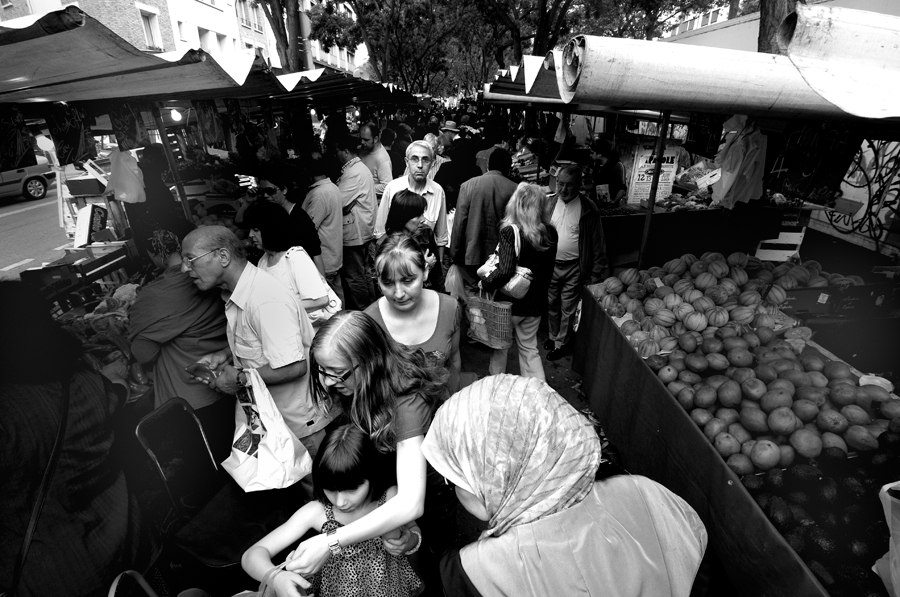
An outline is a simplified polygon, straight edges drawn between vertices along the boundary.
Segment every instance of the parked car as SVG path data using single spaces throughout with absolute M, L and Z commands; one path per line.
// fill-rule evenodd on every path
M 46 194 L 51 181 L 57 176 L 44 156 L 37 156 L 38 164 L 22 168 L 0 172 L 0 198 L 22 196 L 29 200 L 35 200 L 42 199 Z

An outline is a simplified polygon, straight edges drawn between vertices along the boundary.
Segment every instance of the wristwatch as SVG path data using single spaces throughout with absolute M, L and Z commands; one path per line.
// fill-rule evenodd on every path
M 337 537 L 335 535 L 337 530 L 330 530 L 327 534 L 330 538 L 328 544 L 330 551 L 333 556 L 340 556 L 342 553 L 342 548 Z

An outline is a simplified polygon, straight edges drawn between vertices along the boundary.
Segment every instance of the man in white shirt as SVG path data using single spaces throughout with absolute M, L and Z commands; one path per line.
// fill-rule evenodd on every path
M 375 298 L 372 282 L 374 268 L 369 246 L 374 237 L 376 203 L 375 184 L 371 173 L 356 155 L 358 143 L 358 139 L 344 136 L 337 139 L 336 148 L 338 160 L 343 164 L 337 185 L 341 193 L 343 208 L 343 264 L 341 276 L 345 292 L 345 307 L 349 309 L 364 310 Z
M 441 187 L 427 176 L 434 162 L 434 154 L 430 146 L 425 141 L 415 141 L 408 146 L 406 153 L 407 175 L 393 180 L 385 187 L 383 196 L 378 208 L 375 224 L 375 235 L 377 239 L 385 234 L 385 224 L 393 196 L 403 190 L 408 190 L 423 196 L 427 202 L 424 218 L 425 223 L 433 230 L 438 251 L 438 264 L 442 263 L 444 250 L 449 244 L 445 194 Z
M 325 279 L 343 302 L 344 295 L 339 275 L 343 262 L 342 215 L 342 199 L 340 189 L 328 178 L 326 161 L 320 153 L 314 152 L 308 161 L 309 173 L 313 180 L 301 207 L 310 217 L 316 229 L 320 241 Z
M 228 349 L 204 356 L 198 362 L 207 365 L 217 376 L 208 384 L 219 392 L 234 394 L 250 383 L 246 369 L 255 369 L 265 383 L 286 423 L 313 457 L 325 434 L 324 428 L 338 415 L 333 407 L 326 413 L 317 407 L 309 389 L 308 353 L 314 334 L 309 320 L 293 292 L 275 278 L 247 261 L 241 241 L 228 229 L 217 225 L 195 229 L 185 239 L 182 246 L 182 271 L 190 276 L 199 289 L 205 291 L 217 287 L 221 289 L 226 310 Z
M 359 126 L 359 158 L 371 172 L 374 180 L 376 197 L 380 200 L 383 194 L 386 184 L 393 179 L 390 155 L 381 143 L 378 129 L 376 125 L 369 123 Z
M 548 292 L 548 318 L 549 338 L 543 346 L 550 351 L 547 355 L 548 360 L 556 361 L 568 352 L 573 336 L 573 325 L 578 301 L 583 287 L 581 274 L 579 245 L 583 215 L 596 210 L 591 201 L 581 194 L 582 171 L 579 166 L 566 166 L 557 173 L 557 198 L 551 219 L 559 237 L 555 265 Z

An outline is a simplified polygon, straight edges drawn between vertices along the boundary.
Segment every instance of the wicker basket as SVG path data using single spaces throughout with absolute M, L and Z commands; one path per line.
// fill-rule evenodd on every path
M 480 293 L 467 299 L 466 314 L 469 321 L 468 337 L 495 349 L 507 349 L 512 345 L 513 331 L 511 308 L 512 304 L 506 301 L 496 301 Z

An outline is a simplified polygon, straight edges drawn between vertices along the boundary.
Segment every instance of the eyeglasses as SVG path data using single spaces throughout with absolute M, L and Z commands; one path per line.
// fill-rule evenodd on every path
M 202 254 L 198 256 L 191 258 L 183 259 L 183 263 L 188 270 L 193 270 L 193 262 L 203 257 L 221 249 L 222 248 L 215 248 Z
M 431 163 L 432 159 L 426 156 L 422 157 L 417 156 L 413 156 L 405 159 L 413 164 L 423 163 L 421 164 L 427 164 Z
M 320 376 L 327 378 L 333 381 L 338 383 L 342 383 L 346 381 L 353 373 L 358 366 L 359 365 L 355 365 L 347 370 L 341 373 L 336 374 L 327 372 L 320 367 L 316 367 Z
M 278 189 L 274 187 L 255 187 L 257 188 L 252 188 L 247 191 L 247 194 L 253 196 L 259 195 L 268 196 L 272 196 L 278 192 Z

